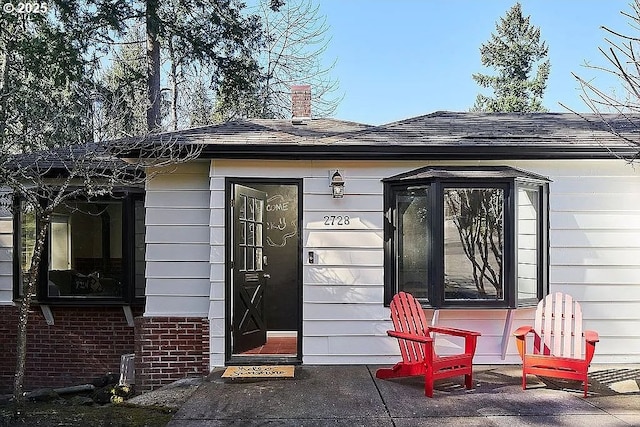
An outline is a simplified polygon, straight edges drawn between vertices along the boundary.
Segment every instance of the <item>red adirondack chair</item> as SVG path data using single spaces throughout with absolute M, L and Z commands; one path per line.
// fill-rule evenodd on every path
M 558 292 L 549 295 L 539 302 L 535 315 L 534 326 L 522 326 L 514 332 L 519 353 L 523 361 L 523 368 L 522 387 L 526 390 L 526 378 L 527 374 L 537 375 L 556 378 L 579 380 L 584 383 L 584 398 L 588 395 L 588 369 L 593 357 L 595 349 L 595 343 L 599 341 L 598 333 L 594 331 L 582 331 L 582 311 L 579 303 L 573 300 L 571 296 Z M 533 332 L 533 353 L 527 353 L 526 335 Z
M 380 379 L 386 379 L 421 375 L 425 375 L 425 395 L 433 398 L 433 391 L 434 381 L 439 379 L 464 375 L 466 389 L 472 389 L 472 361 L 475 351 L 477 338 L 481 333 L 451 328 L 429 326 L 426 320 L 425 314 L 419 302 L 409 293 L 399 292 L 393 299 L 391 303 L 391 317 L 395 330 L 386 331 L 388 335 L 398 339 L 402 360 L 391 368 L 381 368 L 376 371 L 376 377 Z M 438 356 L 435 351 L 431 333 L 445 334 L 465 338 L 464 353 L 454 355 Z

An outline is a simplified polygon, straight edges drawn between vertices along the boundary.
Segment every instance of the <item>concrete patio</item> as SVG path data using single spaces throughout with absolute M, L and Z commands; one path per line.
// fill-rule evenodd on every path
M 488 366 L 478 365 L 474 371 L 474 390 L 466 390 L 462 385 L 462 378 L 454 378 L 437 382 L 433 399 L 424 397 L 424 382 L 419 377 L 396 380 L 379 380 L 374 377 L 377 366 L 354 365 L 342 366 L 296 366 L 294 378 L 262 379 L 221 379 L 222 369 L 216 370 L 206 379 L 175 415 L 169 425 L 173 427 L 218 426 L 435 426 L 565 426 L 569 427 L 640 426 L 640 366 L 622 365 L 591 366 L 589 398 L 583 399 L 581 383 L 529 377 L 527 391 L 521 390 L 521 368 L 516 365 Z

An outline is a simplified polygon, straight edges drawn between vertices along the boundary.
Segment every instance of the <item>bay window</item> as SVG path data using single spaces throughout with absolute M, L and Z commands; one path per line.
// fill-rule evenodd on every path
M 535 304 L 546 293 L 548 278 L 547 258 L 548 248 L 547 220 L 548 179 L 535 174 L 508 167 L 427 167 L 383 180 L 385 187 L 385 303 L 389 303 L 393 295 L 399 291 L 410 292 L 424 304 L 433 307 L 515 307 Z

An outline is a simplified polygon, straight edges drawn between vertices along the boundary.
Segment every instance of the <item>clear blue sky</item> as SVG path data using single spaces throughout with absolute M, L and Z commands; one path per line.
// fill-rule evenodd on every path
M 472 106 L 480 89 L 470 75 L 477 72 L 493 73 L 481 66 L 479 48 L 495 30 L 496 23 L 516 1 L 502 0 L 320 0 L 320 12 L 326 16 L 332 39 L 325 57 L 327 61 L 338 59 L 333 74 L 339 80 L 344 99 L 335 114 L 336 118 L 371 124 L 381 124 L 441 110 L 466 111 Z M 622 10 L 630 12 L 629 0 L 521 0 L 523 13 L 530 16 L 531 23 L 540 27 L 542 39 L 548 43 L 551 72 L 543 103 L 551 112 L 566 111 L 557 102 L 562 102 L 579 111 L 587 111 L 587 107 L 580 99 L 579 86 L 570 73 L 574 72 L 586 78 L 594 78 L 600 88 L 614 88 L 617 82 L 584 67 L 585 61 L 603 66 L 605 62 L 597 47 L 605 47 L 603 25 L 628 34 L 632 31 L 629 20 L 620 14 Z

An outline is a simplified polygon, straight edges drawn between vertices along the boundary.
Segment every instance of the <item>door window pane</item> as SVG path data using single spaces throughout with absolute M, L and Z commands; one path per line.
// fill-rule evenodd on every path
M 445 300 L 503 300 L 503 246 L 504 234 L 503 215 L 504 195 L 502 189 L 492 188 L 445 188 L 444 193 L 444 268 Z
M 241 220 L 239 228 L 240 229 L 239 244 L 241 245 L 245 245 L 247 241 L 246 236 L 246 222 Z
M 250 246 L 254 246 L 255 244 L 255 223 L 251 222 L 247 223 L 247 245 Z
M 263 222 L 263 211 L 264 211 L 263 207 L 264 203 L 263 200 L 255 199 L 255 221 L 260 223 Z
M 252 220 L 256 219 L 255 218 L 255 204 L 254 206 L 255 199 L 251 197 L 247 197 L 247 210 L 248 214 L 247 219 Z
M 259 223 L 254 224 L 256 228 L 255 239 L 255 245 L 258 246 L 262 246 L 263 238 L 263 225 Z
M 246 196 L 242 195 L 241 195 L 239 199 L 239 207 L 238 205 L 239 213 L 239 218 L 242 219 L 246 219 L 247 217 L 247 200 Z
M 247 247 L 246 250 L 246 271 L 254 271 L 255 259 L 255 251 L 253 247 Z
M 256 271 L 262 271 L 263 269 L 263 249 L 261 248 L 256 248 L 255 251 L 255 267 Z

